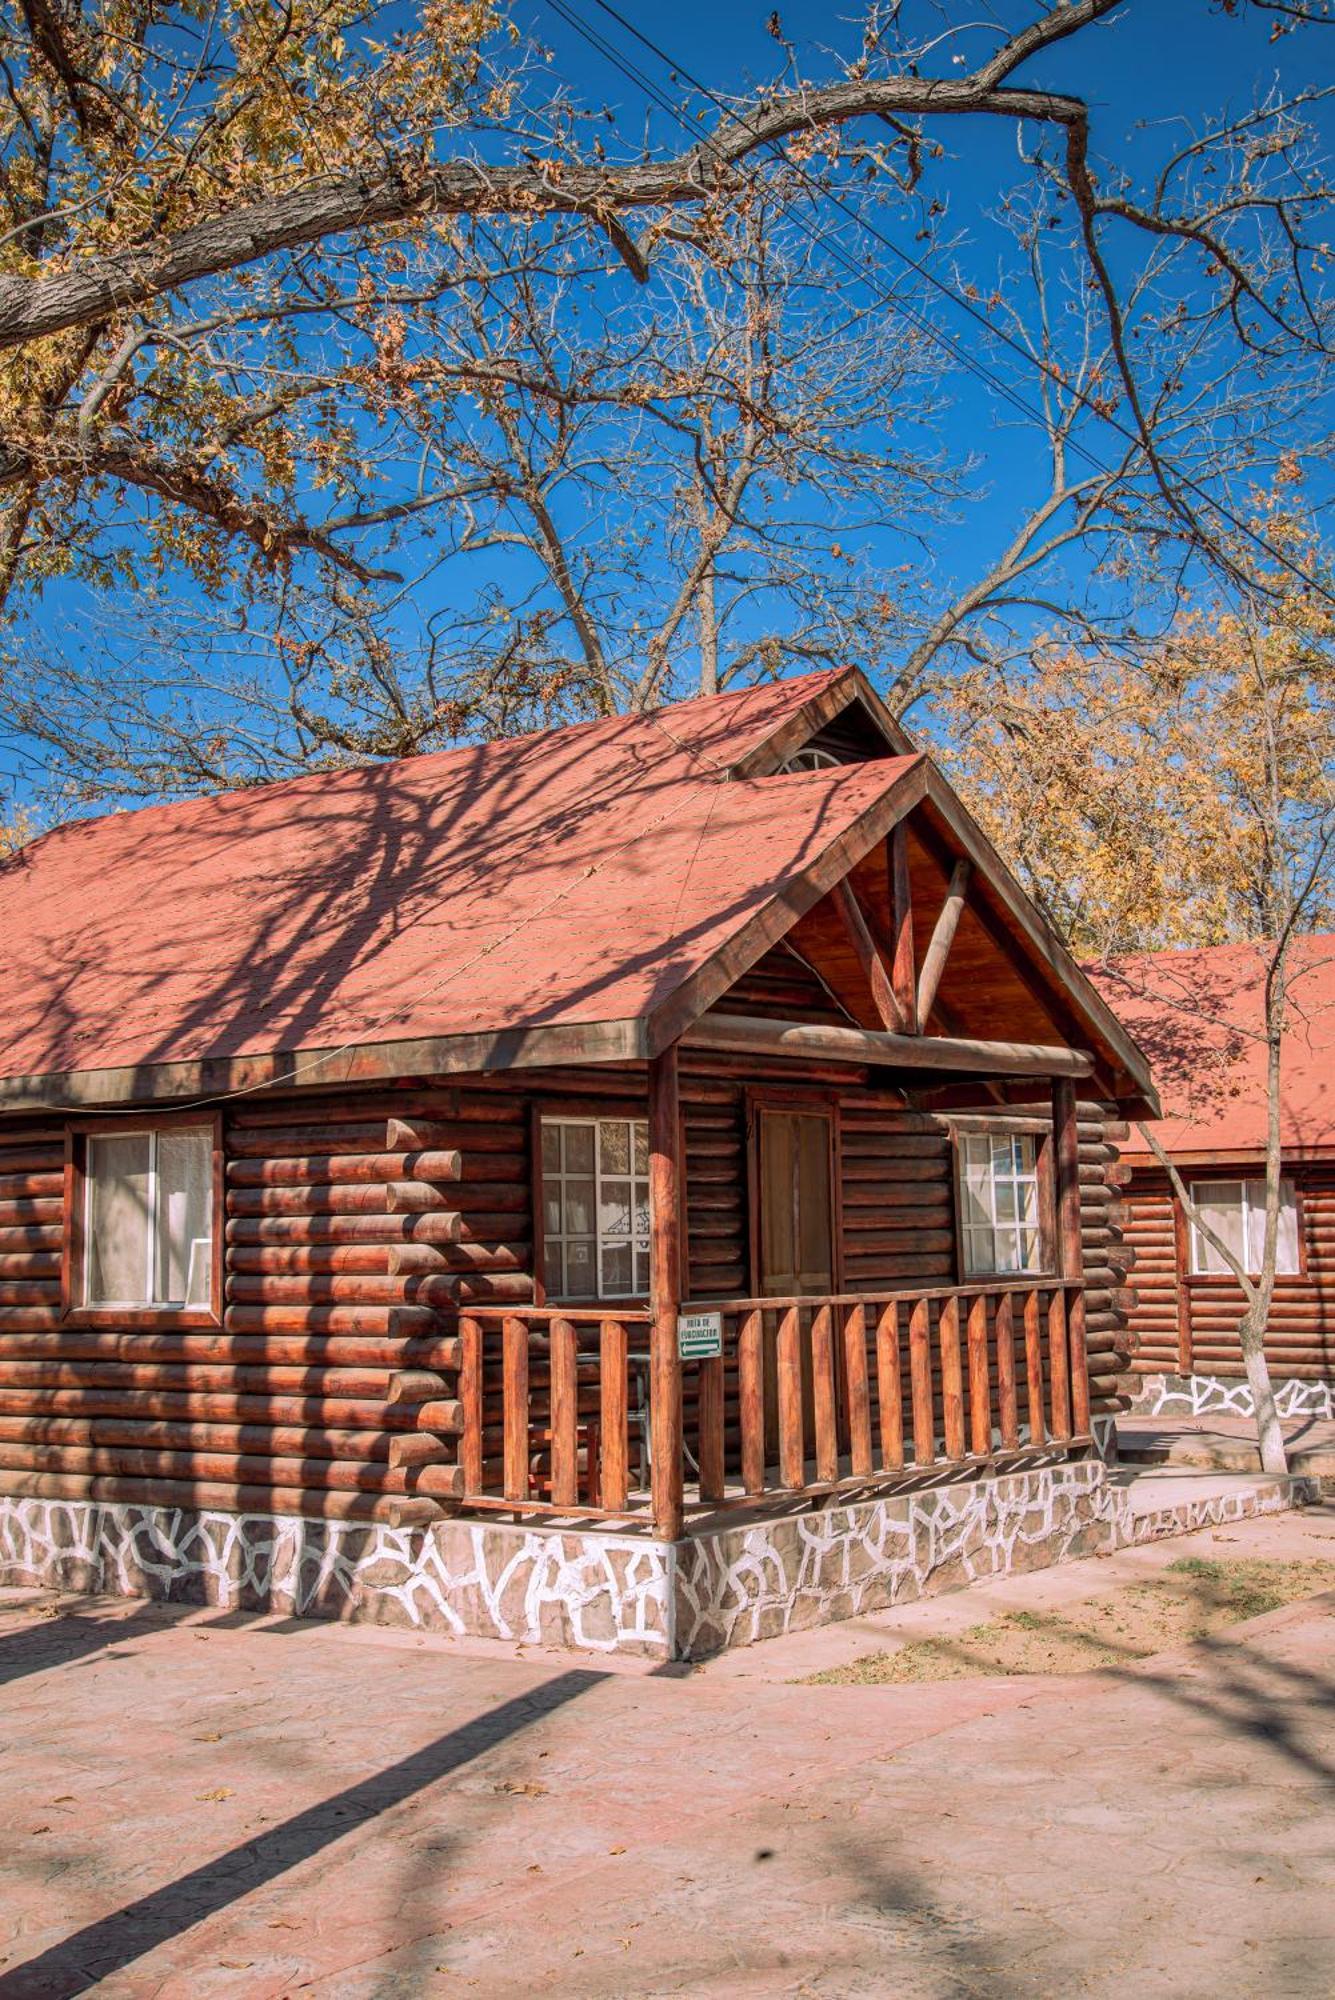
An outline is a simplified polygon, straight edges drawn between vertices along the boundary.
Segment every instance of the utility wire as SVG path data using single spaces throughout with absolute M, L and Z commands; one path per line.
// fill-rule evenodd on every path
M 852 220 L 863 231 L 1031 366 L 1036 365 L 1066 394 L 1140 452 L 1145 440 L 1045 359 L 1036 355 L 1003 327 L 997 326 L 971 301 L 877 227 L 835 191 L 825 188 L 770 141 L 762 143 L 808 190 Z M 790 212 L 791 218 L 808 239 L 834 253 L 848 271 L 965 368 L 1032 421 L 1047 429 L 1046 416 L 970 351 L 878 283 L 837 241 Z M 682 109 L 614 44 L 580 16 L 569 0 L 546 0 L 546 4 L 592 47 L 671 116 L 699 144 L 724 158 L 711 135 L 699 135 Z M 1180 484 L 1304 585 L 1335 605 L 1334 592 L 1180 468 L 1177 474 Z M 758 138 L 756 127 L 607 0 L 593 2 L 671 72 L 680 76 L 724 115 Z M 1066 445 L 1105 478 L 1115 477 L 1110 468 L 1079 440 L 1068 434 Z

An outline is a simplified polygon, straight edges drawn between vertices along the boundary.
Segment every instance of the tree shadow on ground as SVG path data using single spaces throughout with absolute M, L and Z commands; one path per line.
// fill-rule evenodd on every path
M 139 1900 L 94 1922 L 0 1977 L 0 1994 L 7 2000 L 69 2000 L 323 1851 L 349 1833 L 417 1795 L 599 1685 L 607 1675 L 592 1669 L 575 1669 L 558 1675 L 529 1693 L 500 1704 L 405 1757 L 164 1884 Z

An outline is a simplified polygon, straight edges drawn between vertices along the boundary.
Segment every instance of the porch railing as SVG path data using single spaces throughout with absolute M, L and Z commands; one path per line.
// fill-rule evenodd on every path
M 1031 1450 L 1065 1448 L 1088 1440 L 1087 1380 L 1077 1280 L 821 1297 L 690 1301 L 690 1312 L 717 1312 L 723 1321 L 723 1355 L 682 1365 L 686 1498 L 703 1506 L 829 1490 L 844 1483 L 886 1483 Z M 458 1320 L 461 1360 L 458 1384 L 459 1495 L 465 1507 L 624 1516 L 647 1507 L 650 1464 L 649 1361 L 652 1318 L 648 1312 L 564 1307 L 476 1307 Z

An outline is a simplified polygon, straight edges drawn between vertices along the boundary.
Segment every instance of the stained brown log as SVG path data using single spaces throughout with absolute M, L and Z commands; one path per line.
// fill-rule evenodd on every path
M 465 1235 L 464 1218 L 456 1211 L 440 1211 L 429 1214 L 361 1214 L 357 1215 L 231 1216 L 226 1225 L 226 1240 L 229 1245 L 245 1246 L 290 1245 L 388 1245 L 411 1242 L 431 1246 L 457 1242 Z M 507 1217 L 493 1233 L 499 1238 L 514 1228 L 514 1217 Z
M 116 1503 L 129 1502 L 188 1510 L 214 1510 L 237 1514 L 285 1514 L 312 1518 L 381 1521 L 397 1527 L 426 1524 L 440 1517 L 441 1507 L 428 1497 L 353 1493 L 324 1489 L 318 1491 L 196 1479 L 174 1480 L 0 1470 L 0 1491 L 12 1496 Z
M 382 1184 L 312 1185 L 294 1187 L 230 1188 L 226 1198 L 226 1211 L 229 1217 L 269 1217 L 317 1215 L 385 1214 L 392 1208 L 389 1189 Z M 438 1206 L 447 1206 L 447 1199 L 440 1191 L 427 1188 L 428 1193 L 439 1196 Z
M 1075 1089 L 1070 1079 L 1060 1079 L 1053 1084 L 1052 1098 L 1054 1123 L 1059 1246 L 1062 1276 L 1079 1282 L 1083 1275 L 1083 1253 L 1080 1235 L 1079 1149 Z M 1068 1296 L 1067 1325 L 1072 1422 L 1074 1433 L 1083 1437 L 1089 1433 L 1090 1397 L 1085 1342 L 1086 1298 L 1079 1290 Z
M 483 1485 L 483 1408 L 484 1346 L 482 1325 L 474 1318 L 465 1315 L 459 1320 L 460 1365 L 457 1384 L 462 1416 L 462 1438 L 460 1460 L 465 1490 L 473 1494 L 480 1493 Z
M 464 1496 L 464 1477 L 461 1467 L 453 1464 L 432 1464 L 418 1469 L 414 1475 L 413 1491 L 436 1500 L 457 1500 Z
M 410 1404 L 417 1405 L 438 1399 L 446 1393 L 447 1385 L 443 1377 L 435 1371 L 412 1369 L 402 1369 L 391 1376 L 387 1400 L 392 1404 Z
M 392 1338 L 434 1331 L 440 1318 L 434 1310 L 420 1306 L 281 1306 L 237 1305 L 226 1308 L 223 1326 L 231 1332 L 279 1333 L 382 1334 Z
M 455 1272 L 462 1273 L 529 1272 L 532 1267 L 532 1247 L 523 1242 L 464 1242 L 441 1244 L 410 1242 L 384 1246 L 389 1272 L 394 1275 Z
M 791 1490 L 798 1490 L 805 1484 L 805 1455 L 802 1386 L 802 1333 L 799 1307 L 791 1304 L 781 1312 L 778 1323 L 776 1347 L 776 1380 L 779 1439 L 779 1467 L 781 1484 Z
M 970 1299 L 967 1323 L 970 1429 L 970 1441 L 973 1454 L 980 1457 L 990 1454 L 992 1446 L 992 1419 L 990 1389 L 990 1360 L 988 1348 L 988 1301 L 985 1294 Z
M 943 905 L 936 922 L 919 977 L 917 997 L 918 1024 L 924 1031 L 930 1019 L 965 903 L 972 865 L 966 856 L 955 862 Z
M 377 1429 L 349 1430 L 312 1424 L 290 1425 L 281 1423 L 237 1424 L 137 1416 L 131 1413 L 67 1415 L 44 1410 L 39 1414 L 12 1415 L 0 1410 L 0 1445 L 28 1444 L 50 1446 L 125 1447 L 205 1454 L 218 1453 L 281 1458 L 311 1458 L 379 1462 L 398 1467 L 426 1463 L 446 1455 L 437 1436 Z
M 226 1393 L 387 1401 L 393 1372 L 390 1367 L 324 1366 L 246 1366 L 231 1362 L 216 1364 L 165 1363 L 18 1361 L 6 1359 L 0 1369 L 0 1386 L 13 1390 L 81 1390 Z M 429 1393 L 440 1395 L 439 1385 Z
M 601 1505 L 614 1512 L 625 1507 L 629 1491 L 628 1438 L 628 1337 L 624 1322 L 603 1318 L 599 1327 L 600 1389 L 599 1432 L 601 1455 Z
M 234 1128 L 228 1133 L 225 1148 L 229 1161 L 253 1158 L 324 1155 L 353 1155 L 387 1150 L 385 1118 L 362 1121 L 320 1124 L 291 1124 L 258 1129 Z
M 237 1393 L 230 1391 L 179 1390 L 168 1387 L 146 1389 L 86 1386 L 75 1388 L 41 1388 L 39 1404 L 30 1389 L 0 1389 L 0 1417 L 27 1417 L 37 1409 L 53 1416 L 123 1417 L 135 1421 L 180 1420 L 195 1423 L 265 1424 L 338 1430 L 373 1430 L 393 1433 L 417 1422 L 417 1410 L 389 1404 L 383 1397 L 361 1398 Z
M 458 1342 L 454 1335 L 411 1333 L 389 1336 L 313 1333 L 306 1336 L 200 1330 L 189 1332 L 125 1332 L 74 1326 L 31 1332 L 15 1330 L 8 1314 L 5 1334 L 0 1337 L 0 1372 L 14 1360 L 39 1361 L 205 1363 L 224 1365 L 329 1365 L 392 1368 L 417 1364 L 447 1368 L 458 1367 Z
M 550 1323 L 551 1499 L 557 1505 L 575 1505 L 579 1501 L 577 1343 L 576 1328 L 567 1318 L 554 1318 Z
M 945 1450 L 947 1458 L 960 1459 L 965 1455 L 965 1435 L 962 1362 L 960 1334 L 960 1303 L 958 1298 L 949 1298 L 942 1302 L 939 1314 L 938 1333 L 941 1361 L 942 1405 Z
M 1071 1433 L 1070 1377 L 1065 1293 L 1055 1290 L 1050 1296 L 1048 1305 L 1047 1344 L 1051 1408 L 1051 1425 L 1053 1437 L 1059 1441 L 1069 1440 Z
M 338 1245 L 229 1245 L 227 1261 L 229 1272 L 256 1276 L 323 1275 L 354 1273 L 382 1276 L 390 1274 L 393 1249 L 387 1245 L 349 1243 Z
M 844 1377 L 846 1386 L 851 1473 L 855 1476 L 868 1476 L 873 1470 L 873 1447 L 868 1358 L 868 1340 L 865 1308 L 861 1304 L 843 1309 L 843 1330 Z
M 672 1542 L 680 1538 L 683 1526 L 683 1441 L 682 1374 L 676 1324 L 680 1300 L 685 1207 L 678 1046 L 674 1043 L 650 1062 L 648 1074 L 651 1298 L 653 1309 L 650 1349 L 651 1484 L 654 1521 L 657 1534 Z
M 492 1181 L 455 1186 L 418 1181 L 395 1181 L 386 1184 L 383 1208 L 390 1214 L 414 1214 L 454 1211 L 466 1202 L 469 1208 L 494 1212 L 512 1211 L 527 1214 L 530 1204 L 530 1193 L 517 1175 L 514 1182 Z
M 493 1123 L 478 1121 L 462 1124 L 456 1120 L 435 1121 L 422 1118 L 410 1119 L 391 1118 L 388 1122 L 385 1144 L 390 1152 L 401 1151 L 429 1159 L 444 1151 L 452 1154 L 523 1153 L 522 1129 L 500 1122 Z M 425 1171 L 418 1165 L 416 1172 Z
M 743 1314 L 738 1333 L 738 1394 L 742 1484 L 747 1495 L 758 1495 L 764 1491 L 765 1453 L 764 1327 L 762 1311 L 754 1308 Z
M 896 1005 L 904 1032 L 916 1036 L 921 1024 L 917 1002 L 912 911 L 912 892 L 909 866 L 906 828 L 902 820 L 892 830 L 889 841 L 888 859 L 891 888 L 892 956 L 891 976 Z
M 817 1479 L 827 1484 L 839 1478 L 839 1457 L 835 1389 L 835 1346 L 832 1308 L 826 1303 L 816 1307 L 812 1317 L 811 1342 L 816 1471 Z
M 697 1408 L 699 1493 L 701 1501 L 713 1501 L 723 1498 L 725 1469 L 724 1465 L 725 1365 L 722 1357 L 710 1357 L 697 1362 L 698 1404 Z
M 876 1015 L 886 1029 L 902 1032 L 908 1031 L 908 1020 L 893 987 L 890 974 L 882 959 L 860 906 L 849 882 L 841 879 L 832 889 L 830 899 L 867 982 Z
M 418 1431 L 438 1437 L 453 1437 L 459 1435 L 463 1428 L 463 1401 L 457 1397 L 448 1397 L 423 1403 L 417 1407 L 415 1414 Z
M 993 1320 L 996 1361 L 997 1406 L 1001 1443 L 1004 1449 L 1013 1450 L 1019 1446 L 1018 1412 L 1012 1298 L 1008 1291 L 998 1297 Z
M 896 1034 L 865 1029 L 773 1020 L 711 1011 L 701 1016 L 686 1033 L 691 1047 L 793 1057 L 808 1056 L 921 1070 L 1019 1077 L 1068 1077 L 1089 1075 L 1094 1061 L 1086 1051 L 1035 1044 Z
M 1027 1398 L 1031 1443 L 1044 1444 L 1047 1435 L 1044 1411 L 1044 1377 L 1042 1351 L 1040 1298 L 1037 1290 L 1029 1290 L 1025 1296 L 1023 1314 Z
M 526 1320 L 508 1315 L 503 1324 L 504 1497 L 513 1501 L 529 1498 L 529 1330 Z
M 456 1150 L 417 1153 L 385 1152 L 348 1155 L 314 1155 L 286 1158 L 236 1159 L 228 1163 L 228 1182 L 233 1187 L 286 1187 L 316 1183 L 337 1185 L 419 1180 L 433 1183 L 458 1181 L 462 1168 L 462 1155 Z
M 402 1495 L 415 1489 L 412 1483 L 434 1468 L 397 1468 L 381 1462 L 190 1450 L 142 1449 L 131 1446 L 26 1445 L 0 1442 L 0 1468 L 6 1470 L 212 1482 L 236 1482 L 309 1491 L 331 1489 Z
M 878 1408 L 883 1466 L 887 1470 L 898 1470 L 904 1466 L 904 1442 L 902 1388 L 902 1366 L 898 1303 L 891 1301 L 880 1308 L 877 1325 L 877 1376 Z
M 929 1335 L 930 1309 L 928 1301 L 919 1298 L 912 1303 L 909 1326 L 909 1361 L 911 1385 L 914 1458 L 918 1465 L 931 1465 L 935 1459 L 935 1429 L 933 1409 L 931 1352 Z

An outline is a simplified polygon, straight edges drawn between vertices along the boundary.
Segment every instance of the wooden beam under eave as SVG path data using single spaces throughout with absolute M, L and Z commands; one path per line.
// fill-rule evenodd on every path
M 955 861 L 946 896 L 925 955 L 918 985 L 917 1000 L 918 1021 L 921 1029 L 926 1027 L 937 999 L 941 981 L 965 904 L 972 864 L 966 856 Z
M 922 1017 L 917 1003 L 912 915 L 912 893 L 905 823 L 901 820 L 892 830 L 889 843 L 888 866 L 891 888 L 893 950 L 891 984 L 903 1031 L 911 1035 L 919 1032 Z
M 859 903 L 849 881 L 844 879 L 834 885 L 829 899 L 838 914 L 868 984 L 876 1014 L 885 1030 L 908 1032 L 908 1021 Z
M 820 1059 L 941 1073 L 1012 1077 L 1083 1078 L 1093 1073 L 1094 1061 L 1088 1051 L 1044 1045 L 911 1035 L 863 1029 L 825 1026 L 713 1012 L 697 1021 L 682 1038 L 689 1047 L 731 1052 Z

